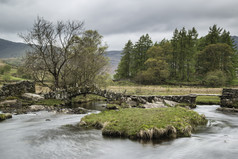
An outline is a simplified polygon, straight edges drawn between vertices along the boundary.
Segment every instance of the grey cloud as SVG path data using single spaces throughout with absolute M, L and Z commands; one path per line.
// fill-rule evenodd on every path
M 0 0 L 0 4 L 7 4 L 8 3 L 12 1 L 10 0 Z
M 140 3 L 134 6 L 127 5 L 127 3 L 121 4 L 122 7 L 116 7 L 116 11 L 113 6 L 104 10 L 106 11 L 98 12 L 97 13 L 96 17 L 98 17 L 95 23 L 98 28 L 100 28 L 104 34 L 108 34 L 128 32 L 136 32 L 144 30 L 150 31 L 154 30 L 163 31 L 167 31 L 175 28 L 179 26 L 192 26 L 197 27 L 197 23 L 201 21 L 208 24 L 213 23 L 218 23 L 222 24 L 229 18 L 234 18 L 234 20 L 237 20 L 237 13 L 236 9 L 231 9 L 236 7 L 238 3 L 234 2 L 229 5 L 225 5 L 216 1 L 219 4 L 209 3 L 213 1 L 200 1 L 196 3 L 191 3 L 195 1 L 189 1 L 182 1 L 185 3 L 181 3 L 181 1 L 175 1 L 171 6 L 170 1 L 163 2 L 159 1 L 152 1 L 155 3 L 151 3 L 151 1 L 147 1 L 146 4 Z M 112 13 L 114 9 L 115 14 L 109 14 L 105 17 L 105 13 Z M 92 18 L 92 22 L 96 20 Z M 229 0 L 227 3 L 229 4 Z
M 143 33 L 152 33 L 156 39 L 160 36 L 159 35 L 163 36 L 173 32 L 175 28 L 180 28 L 184 27 L 189 28 L 195 27 L 199 31 L 200 35 L 206 34 L 209 27 L 215 24 L 228 30 L 234 35 L 238 35 L 238 10 L 236 9 L 238 5 L 238 1 L 230 0 L 147 0 L 68 0 L 17 0 L 0 0 L 0 34 L 15 33 L 23 32 L 30 28 L 37 16 L 41 16 L 50 21 L 65 20 L 78 20 L 85 21 L 85 25 L 86 29 L 96 29 L 107 39 L 107 43 L 112 46 L 112 45 L 119 46 L 119 44 L 110 44 L 110 42 L 115 43 L 115 42 L 122 43 L 121 48 L 124 44 L 117 36 L 121 37 L 131 35 L 133 34 L 133 38 L 137 38 Z

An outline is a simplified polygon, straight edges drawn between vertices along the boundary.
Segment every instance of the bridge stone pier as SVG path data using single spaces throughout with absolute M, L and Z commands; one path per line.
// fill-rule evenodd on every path
M 238 108 L 238 89 L 223 89 L 222 94 L 222 96 L 220 96 L 221 100 L 221 107 L 236 108 Z
M 151 95 L 147 96 L 133 95 L 128 95 L 120 93 L 112 92 L 113 91 L 104 90 L 97 88 L 86 88 L 82 89 L 76 88 L 71 88 L 73 89 L 65 90 L 57 90 L 44 95 L 46 99 L 52 98 L 53 99 L 58 99 L 71 101 L 72 98 L 83 94 L 93 94 L 101 96 L 106 98 L 109 100 L 115 100 L 125 102 L 132 101 L 137 103 L 138 104 L 152 103 L 155 102 L 163 100 L 167 100 L 176 102 L 181 103 L 186 103 L 191 107 L 196 107 L 196 95 L 177 95 L 161 96 Z

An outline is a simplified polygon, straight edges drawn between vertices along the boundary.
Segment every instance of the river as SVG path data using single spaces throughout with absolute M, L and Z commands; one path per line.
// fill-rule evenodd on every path
M 166 141 L 161 143 L 143 143 L 126 139 L 120 139 L 104 138 L 101 134 L 101 130 L 80 130 L 79 128 L 72 126 L 63 126 L 69 124 L 76 124 L 85 115 L 78 115 L 56 114 L 52 112 L 40 111 L 42 112 L 32 113 L 21 115 L 16 115 L 11 119 L 6 120 L 0 123 L 0 159 L 89 159 L 93 158 L 102 159 L 150 159 L 154 158 L 165 159 L 183 159 L 187 158 L 198 159 L 236 159 L 238 155 L 238 114 L 228 114 L 216 111 L 217 106 L 207 106 L 204 105 L 196 107 L 195 111 L 206 115 L 209 120 L 207 127 L 200 130 L 188 138 L 181 138 L 170 141 Z

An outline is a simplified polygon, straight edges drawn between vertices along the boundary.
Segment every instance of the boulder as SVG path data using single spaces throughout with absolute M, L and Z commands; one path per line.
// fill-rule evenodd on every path
M 163 102 L 163 99 L 159 98 L 155 96 L 153 100 L 152 99 L 152 103 L 159 102 Z
M 146 104 L 148 102 L 146 100 L 141 97 L 139 97 L 138 96 L 137 101 L 142 104 Z
M 89 111 L 88 110 L 80 107 L 76 108 L 72 108 L 74 109 L 69 108 L 65 108 L 58 110 L 57 111 L 61 113 L 70 114 L 85 114 Z
M 76 114 L 84 114 L 88 113 L 88 110 L 80 107 L 73 109 L 73 113 Z
M 178 103 L 173 101 L 165 100 L 164 101 L 165 105 L 173 107 L 177 105 L 178 105 Z
M 14 106 L 18 106 L 19 103 L 17 99 L 13 99 L 15 100 L 7 100 L 0 102 L 0 108 L 2 105 L 2 107 L 6 106 L 10 106 L 10 107 Z
M 45 106 L 41 105 L 33 105 L 29 106 L 30 111 L 34 111 L 32 112 L 36 111 L 40 111 L 45 110 Z
M 224 107 L 220 107 L 215 110 L 226 112 L 234 112 L 238 113 L 238 109 L 236 108 L 228 108 Z
M 136 107 L 137 106 L 137 102 L 133 100 L 131 99 L 133 98 L 128 97 L 126 100 L 126 104 L 130 107 Z
M 142 106 L 142 108 L 148 108 L 146 109 L 151 108 L 166 108 L 167 106 L 162 102 L 157 102 L 153 103 L 147 103 Z
M 118 109 L 118 105 L 116 104 L 107 104 L 106 107 L 106 109 L 113 110 L 114 110 Z
M 35 101 L 38 101 L 43 99 L 45 98 L 37 94 L 31 93 L 25 93 L 21 96 L 25 99 L 31 100 Z
M 72 109 L 68 108 L 64 108 L 62 109 L 58 109 L 57 112 L 60 113 L 69 114 L 73 114 L 72 111 Z
M 10 113 L 6 113 L 4 114 L 0 114 L 0 121 L 7 119 L 12 118 L 12 115 Z
M 7 119 L 12 118 L 12 114 L 9 113 L 5 113 L 6 120 Z

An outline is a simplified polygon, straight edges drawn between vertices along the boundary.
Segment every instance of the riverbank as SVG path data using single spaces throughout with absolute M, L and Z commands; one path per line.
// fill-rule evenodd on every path
M 90 128 L 95 128 L 102 129 L 102 133 L 104 136 L 119 137 L 127 137 L 133 139 L 143 139 L 147 140 L 156 139 L 170 139 L 178 137 L 186 137 L 191 136 L 191 132 L 199 125 L 204 125 L 208 122 L 203 115 L 200 115 L 194 111 L 179 107 L 172 107 L 168 108 L 161 108 L 147 109 L 135 108 L 121 109 L 118 111 L 113 110 L 109 111 L 105 111 L 98 114 L 91 114 L 86 116 L 82 118 L 79 125 L 83 127 Z
M 84 114 L 88 112 L 87 110 L 82 108 L 76 107 L 73 105 L 80 103 L 87 103 L 99 101 L 105 101 L 105 98 L 95 95 L 89 94 L 87 95 L 81 95 L 76 97 L 72 99 L 72 103 L 66 103 L 68 102 L 64 100 L 54 99 L 45 99 L 43 98 L 34 100 L 34 99 L 22 97 L 23 96 L 9 96 L 0 100 L 0 110 L 4 112 L 4 113 L 19 114 L 26 114 L 27 112 L 44 111 L 55 111 L 60 113 L 75 114 Z
M 196 104 L 199 105 L 220 105 L 220 97 L 216 96 L 197 96 L 196 100 Z

